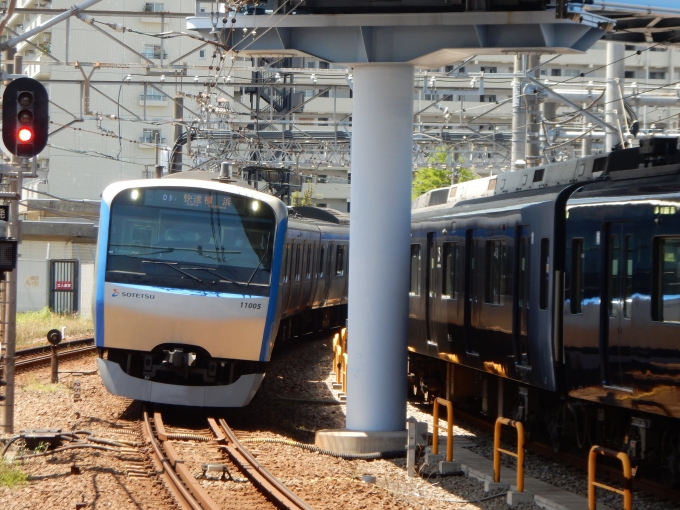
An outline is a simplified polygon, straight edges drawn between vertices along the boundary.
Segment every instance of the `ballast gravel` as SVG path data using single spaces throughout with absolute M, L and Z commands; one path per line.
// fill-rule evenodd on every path
M 421 477 L 407 477 L 404 459 L 368 461 L 338 459 L 287 445 L 272 443 L 245 443 L 265 467 L 315 509 L 357 510 L 362 509 L 418 510 L 433 509 L 506 509 L 505 496 L 479 501 L 495 494 L 484 493 L 482 483 L 464 476 L 441 477 L 420 465 Z M 11 488 L 0 488 L 0 509 L 76 508 L 76 503 L 86 503 L 85 508 L 110 509 L 174 509 L 175 504 L 162 482 L 153 474 L 147 445 L 140 445 L 130 455 L 84 450 L 73 450 L 17 463 L 30 476 L 27 483 Z M 331 338 L 297 341 L 278 346 L 260 391 L 247 408 L 207 411 L 215 417 L 224 417 L 242 440 L 261 438 L 285 439 L 311 444 L 318 429 L 345 427 L 345 406 L 334 402 L 338 393 L 331 388 Z M 139 416 L 140 403 L 108 395 L 97 375 L 75 376 L 81 383 L 81 401 L 73 402 L 73 375 L 64 376 L 56 388 L 48 384 L 50 371 L 47 367 L 18 375 L 16 429 L 53 427 L 65 430 L 82 429 L 94 430 L 99 437 L 141 441 Z M 584 474 L 537 456 L 527 454 L 527 474 L 582 494 Z M 177 441 L 179 451 L 200 477 L 200 460 L 215 462 L 220 458 L 205 442 L 201 448 Z M 228 501 L 230 491 L 244 490 L 245 485 L 217 478 L 200 481 L 217 500 Z M 490 436 L 472 428 L 455 428 L 456 435 L 468 435 L 477 453 L 490 457 Z M 675 506 L 635 494 L 635 508 L 643 510 L 667 510 Z M 62 363 L 62 370 L 93 370 L 95 358 L 91 356 Z M 432 431 L 432 418 L 425 407 L 409 405 L 408 414 L 428 423 Z M 203 413 L 195 408 L 170 408 L 163 407 L 163 414 L 191 417 Z M 141 467 L 149 476 L 129 477 L 130 466 Z M 602 499 L 613 508 L 620 507 L 619 499 Z M 538 508 L 534 503 L 516 506 L 521 510 Z M 361 480 L 366 475 L 375 477 L 376 483 L 367 483 Z M 80 468 L 80 474 L 71 474 L 74 465 Z

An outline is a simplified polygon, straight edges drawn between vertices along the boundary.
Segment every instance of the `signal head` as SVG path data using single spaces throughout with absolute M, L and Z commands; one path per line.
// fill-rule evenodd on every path
M 26 127 L 23 127 L 18 130 L 17 137 L 19 142 L 22 143 L 29 143 L 31 142 L 33 138 L 33 134 L 32 130 Z
M 39 82 L 31 78 L 23 77 L 14 80 L 6 87 L 3 94 L 2 129 L 3 140 L 7 148 L 11 153 L 20 157 L 30 158 L 41 152 L 46 145 L 48 137 L 49 111 L 49 98 L 45 87 Z

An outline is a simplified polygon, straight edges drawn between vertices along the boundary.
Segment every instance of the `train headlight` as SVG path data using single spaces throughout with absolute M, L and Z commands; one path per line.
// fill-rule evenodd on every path
M 131 191 L 131 195 L 130 195 L 132 200 L 136 200 L 139 198 L 140 194 L 140 193 L 138 189 L 135 189 Z
M 259 210 L 260 206 L 260 205 L 259 201 L 253 201 L 251 204 L 251 208 L 253 212 L 257 212 Z

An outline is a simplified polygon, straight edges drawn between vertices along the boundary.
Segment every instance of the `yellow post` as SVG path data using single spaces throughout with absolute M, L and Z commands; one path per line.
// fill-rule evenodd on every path
M 438 452 L 438 431 L 440 427 L 439 424 L 439 404 L 443 405 L 447 407 L 447 447 L 446 462 L 453 462 L 453 428 L 454 418 L 452 402 L 442 398 L 438 397 L 434 400 L 433 417 L 433 440 L 432 453 L 436 455 Z
M 499 456 L 503 453 L 517 458 L 517 477 L 516 484 L 518 492 L 523 492 L 524 488 L 524 431 L 522 422 L 500 417 L 496 420 L 494 432 L 494 456 L 493 460 L 494 478 L 494 482 L 500 482 L 500 473 L 501 467 L 500 463 L 501 457 Z M 500 448 L 501 436 L 501 431 L 502 425 L 514 427 L 517 431 L 517 453 L 506 450 Z
M 346 388 L 346 382 L 347 376 L 346 378 L 347 365 L 348 357 L 347 353 L 343 353 L 342 356 L 342 392 L 346 394 L 347 393 Z
M 624 510 L 632 510 L 633 506 L 632 491 L 632 469 L 629 456 L 624 453 L 597 446 L 593 446 L 589 452 L 588 467 L 588 510 L 596 510 L 597 503 L 596 500 L 596 486 L 622 495 L 623 497 L 623 506 Z M 620 490 L 600 483 L 596 481 L 596 461 L 598 453 L 611 458 L 616 458 L 621 461 L 624 475 L 624 489 Z
M 336 345 L 336 353 L 334 362 L 334 366 L 336 375 L 336 382 L 341 383 L 342 374 L 341 373 L 342 354 L 343 354 L 341 345 Z
M 343 352 L 346 352 L 347 332 L 347 328 L 342 328 L 340 333 L 340 337 L 342 342 L 343 350 Z

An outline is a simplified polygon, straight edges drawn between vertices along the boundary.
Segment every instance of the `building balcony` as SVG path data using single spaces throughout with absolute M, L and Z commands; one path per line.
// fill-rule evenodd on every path
M 168 105 L 167 97 L 160 95 L 146 95 L 146 107 L 164 107 Z M 140 94 L 139 99 L 139 106 L 144 106 L 145 102 L 145 96 Z
M 156 142 L 154 136 L 141 136 L 139 139 L 140 144 L 139 147 L 141 149 L 156 149 L 155 144 Z M 164 146 L 168 140 L 165 138 L 159 138 L 158 144 Z

